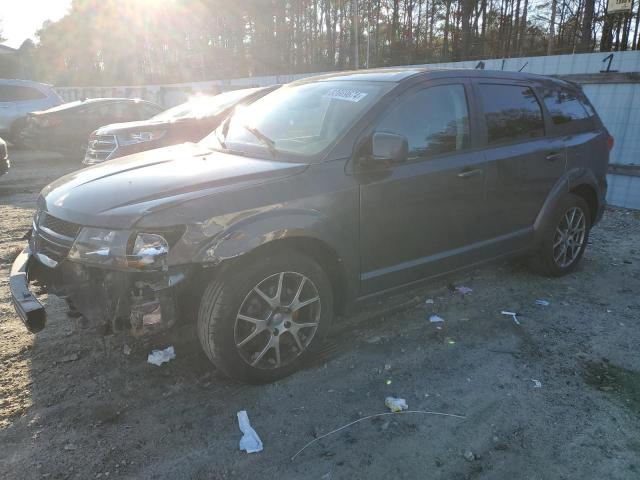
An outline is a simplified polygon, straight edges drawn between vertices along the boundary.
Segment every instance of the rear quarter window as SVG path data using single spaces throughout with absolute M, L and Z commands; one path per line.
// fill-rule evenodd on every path
M 595 115 L 593 107 L 580 97 L 579 93 L 563 88 L 547 88 L 543 90 L 543 100 L 557 132 L 562 134 L 573 133 L 593 128 L 593 123 L 592 119 Z
M 542 110 L 534 92 L 530 87 L 504 84 L 481 84 L 479 87 L 484 116 L 487 129 L 487 140 L 489 144 L 508 143 L 544 136 L 544 123 Z
M 6 102 L 25 101 L 46 98 L 46 95 L 34 88 L 17 85 L 0 85 L 0 102 Z

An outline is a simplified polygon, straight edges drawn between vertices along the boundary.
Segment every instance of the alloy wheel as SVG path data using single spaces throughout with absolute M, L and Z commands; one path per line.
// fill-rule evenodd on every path
M 321 301 L 317 288 L 310 278 L 296 272 L 281 272 L 269 276 L 257 284 L 246 296 L 241 305 L 236 317 L 234 329 L 234 339 L 237 350 L 244 361 L 254 368 L 265 369 L 275 369 L 285 366 L 301 355 L 309 346 L 319 325 L 321 309 Z
M 579 207 L 571 207 L 563 215 L 555 231 L 553 243 L 553 259 L 557 266 L 561 268 L 566 268 L 573 264 L 579 256 L 585 240 L 586 232 L 586 217 L 584 211 Z

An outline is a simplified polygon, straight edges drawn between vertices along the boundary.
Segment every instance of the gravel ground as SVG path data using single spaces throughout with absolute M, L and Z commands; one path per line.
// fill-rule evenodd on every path
M 0 183 L 0 479 L 37 478 L 191 478 L 374 479 L 403 478 L 640 479 L 640 212 L 609 208 L 602 223 L 593 230 L 590 246 L 578 271 L 561 279 L 538 278 L 519 264 L 501 264 L 474 270 L 369 306 L 365 312 L 337 323 L 322 356 L 305 370 L 267 387 L 237 384 L 216 372 L 201 352 L 193 326 L 184 325 L 163 336 L 135 344 L 119 336 L 104 337 L 76 326 L 66 315 L 62 300 L 41 294 L 50 314 L 47 328 L 35 337 L 26 332 L 10 304 L 8 277 L 11 262 L 24 242 L 20 238 L 28 228 L 37 192 L 46 182 L 78 166 L 49 153 L 18 151 L 13 153 L 13 169 Z M 291 457 L 308 442 L 363 416 L 385 412 L 384 399 L 391 394 L 406 399 L 410 409 L 458 414 L 465 418 L 413 413 L 367 419 L 312 444 L 292 461 Z M 262 453 L 248 454 L 238 451 L 239 431 L 235 413 L 245 409 L 266 447 Z M 159 368 L 145 363 L 150 349 L 173 344 L 178 358 Z M 473 288 L 466 296 L 450 288 L 448 282 Z M 503 309 L 519 312 L 520 325 L 500 313 Z M 445 319 L 442 324 L 428 322 L 433 313 Z M 548 299 L 549 306 L 535 305 L 535 299 Z M 122 352 L 125 342 L 132 350 L 128 356 Z

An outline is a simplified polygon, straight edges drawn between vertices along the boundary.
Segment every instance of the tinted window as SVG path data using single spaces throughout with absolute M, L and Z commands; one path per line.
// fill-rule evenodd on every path
M 527 139 L 544 135 L 544 124 L 541 108 L 531 88 L 511 85 L 485 84 L 480 86 L 483 109 L 487 127 L 489 143 L 500 143 Z
M 47 96 L 36 89 L 28 87 L 15 85 L 0 85 L 0 102 L 24 101 L 44 98 Z
M 444 85 L 428 88 L 402 98 L 383 119 L 377 127 L 375 131 L 399 134 L 407 137 L 409 145 L 409 156 L 415 158 L 436 155 L 463 149 L 469 147 L 469 120 L 468 109 L 463 85 Z
M 545 89 L 543 96 L 544 102 L 546 107 L 549 112 L 554 124 L 558 125 L 588 118 L 589 115 L 575 93 L 567 90 L 553 89 Z

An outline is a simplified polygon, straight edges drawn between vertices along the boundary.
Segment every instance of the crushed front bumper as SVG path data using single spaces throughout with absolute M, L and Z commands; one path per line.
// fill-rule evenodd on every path
M 33 255 L 31 247 L 27 247 L 15 260 L 10 275 L 10 286 L 12 301 L 18 314 L 29 331 L 35 333 L 43 329 L 46 322 L 45 308 L 29 290 L 29 281 L 36 280 L 49 292 L 65 299 L 72 310 L 79 314 L 91 325 L 102 327 L 105 332 L 128 330 L 133 336 L 141 336 L 166 330 L 175 324 L 177 313 L 177 302 L 179 290 L 191 269 L 187 267 L 170 269 L 166 271 L 130 272 L 97 268 L 64 260 L 52 267 Z
M 46 313 L 44 307 L 31 292 L 29 289 L 28 268 L 31 260 L 31 249 L 28 247 L 20 253 L 13 263 L 10 274 L 10 291 L 13 304 L 17 313 L 30 333 L 36 333 L 40 331 L 45 327 L 46 319 Z

